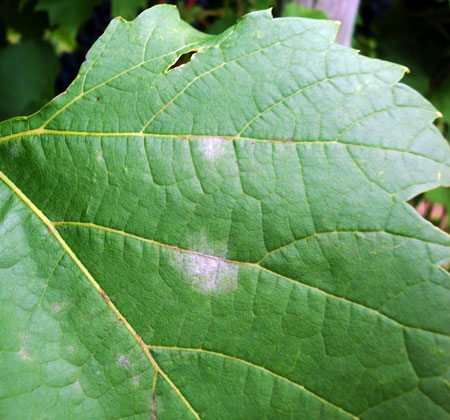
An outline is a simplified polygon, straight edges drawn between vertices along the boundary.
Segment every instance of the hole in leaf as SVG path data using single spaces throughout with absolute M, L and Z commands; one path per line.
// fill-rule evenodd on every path
M 199 51 L 197 50 L 193 50 L 195 51 L 190 51 L 183 54 L 178 57 L 177 61 L 170 66 L 166 71 L 167 72 L 190 62 L 192 58 L 193 55 Z
M 408 201 L 408 202 L 420 216 L 433 224 L 437 228 L 447 233 L 450 233 L 450 188 L 446 187 L 439 187 L 434 189 L 422 192 Z M 450 273 L 450 257 L 448 256 L 435 263 Z
M 409 202 L 421 216 L 449 234 L 450 231 L 449 215 L 450 211 L 450 188 L 440 187 L 417 196 L 411 200 Z

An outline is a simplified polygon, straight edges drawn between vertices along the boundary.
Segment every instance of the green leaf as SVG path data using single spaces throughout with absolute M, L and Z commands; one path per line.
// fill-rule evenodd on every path
M 238 18 L 234 15 L 227 15 L 223 18 L 220 18 L 215 20 L 210 27 L 207 28 L 207 32 L 215 35 L 219 34 L 235 24 Z
M 429 92 L 429 100 L 441 111 L 444 121 L 450 124 L 450 77 L 446 77 L 438 86 L 438 87 Z
M 88 20 L 91 11 L 96 5 L 100 4 L 101 0 L 79 0 L 75 1 L 71 0 L 38 0 L 35 10 L 39 10 L 48 12 L 51 24 L 66 28 L 69 33 L 74 37 L 81 24 Z
M 317 9 L 310 8 L 298 5 L 296 2 L 287 2 L 283 8 L 282 13 L 282 17 L 299 17 L 319 19 L 328 19 L 328 15 L 324 11 Z
M 192 24 L 193 23 L 200 17 L 203 12 L 203 8 L 201 6 L 197 5 L 193 5 L 188 7 L 186 6 L 185 5 L 183 1 L 179 1 L 177 5 L 180 15 L 181 19 L 188 23 Z M 233 23 L 232 24 L 236 22 L 236 18 Z M 229 26 L 227 27 L 231 26 L 233 25 L 227 25 Z
M 113 17 L 120 16 L 126 19 L 134 19 L 138 13 L 139 9 L 145 8 L 147 4 L 147 0 L 111 0 L 111 14 Z
M 250 11 L 256 11 L 269 8 L 272 7 L 276 7 L 277 5 L 276 1 L 274 0 L 253 0 L 249 2 L 249 7 Z
M 55 95 L 55 81 L 60 69 L 59 61 L 49 43 L 43 41 L 29 40 L 0 49 L 0 96 L 2 100 L 0 104 L 0 120 L 23 114 L 35 112 Z
M 445 206 L 447 210 L 447 213 L 450 214 L 450 189 L 448 188 L 440 187 L 430 191 L 426 192 L 425 194 L 425 198 L 435 203 L 440 204 Z
M 91 50 L 74 84 L 37 114 L 0 124 L 0 296 L 1 417 L 20 419 L 222 419 L 449 419 L 448 372 L 450 350 L 449 275 L 439 266 L 449 259 L 449 237 L 419 216 L 405 201 L 426 190 L 450 183 L 450 148 L 431 122 L 438 112 L 414 90 L 399 83 L 404 67 L 359 56 L 356 51 L 332 43 L 338 28 L 334 22 L 293 18 L 273 19 L 269 11 L 252 13 L 219 36 L 204 35 L 180 20 L 175 8 L 163 5 L 144 12 L 133 23 L 115 19 Z M 173 67 L 180 57 L 195 50 L 189 63 Z
M 44 37 L 44 33 L 48 27 L 48 18 L 46 13 L 34 10 L 34 4 L 29 2 L 25 2 L 21 4 L 16 0 L 3 0 L 0 4 L 0 26 L 3 26 L 8 29 L 8 33 L 12 31 L 18 35 L 22 39 L 40 39 Z

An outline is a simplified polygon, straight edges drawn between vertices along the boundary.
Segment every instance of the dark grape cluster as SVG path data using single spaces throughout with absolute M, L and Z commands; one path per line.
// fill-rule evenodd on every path
M 377 17 L 387 10 L 392 4 L 392 0 L 370 0 L 366 1 L 362 0 L 360 8 L 360 13 L 361 17 L 364 22 L 370 22 Z
M 63 92 L 70 84 L 76 76 L 80 67 L 81 63 L 73 53 L 64 52 L 60 57 L 61 69 L 60 73 L 56 81 L 56 94 Z
M 111 8 L 109 0 L 102 0 L 101 4 L 92 10 L 90 18 L 83 27 L 81 32 L 77 35 L 77 41 L 79 45 L 79 53 L 85 56 L 92 45 L 103 33 L 111 20 Z

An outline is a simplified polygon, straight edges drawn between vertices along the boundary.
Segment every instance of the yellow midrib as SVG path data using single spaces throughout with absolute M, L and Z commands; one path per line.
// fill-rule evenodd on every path
M 414 326 L 407 325 L 373 308 L 356 301 L 350 300 L 345 297 L 330 293 L 324 290 L 306 283 L 296 280 L 274 271 L 273 271 L 261 264 L 267 257 L 285 247 L 299 242 L 305 240 L 331 234 L 378 234 L 382 233 L 412 239 L 418 239 L 416 238 L 392 233 L 385 230 L 370 230 L 366 231 L 356 230 L 342 230 L 318 232 L 309 235 L 296 240 L 279 248 L 268 252 L 265 256 L 255 263 L 243 261 L 237 261 L 198 252 L 159 242 L 123 231 L 91 223 L 68 221 L 62 221 L 58 222 L 53 222 L 53 226 L 76 226 L 99 230 L 119 235 L 182 253 L 194 254 L 206 258 L 216 259 L 228 263 L 257 269 L 278 277 L 329 297 L 361 308 L 385 319 L 403 329 L 407 328 L 426 332 L 447 337 L 446 334 Z
M 15 139 L 25 137 L 45 135 L 50 135 L 94 137 L 126 137 L 149 138 L 186 139 L 212 139 L 232 141 L 238 140 L 259 143 L 286 144 L 294 145 L 303 144 L 338 144 L 347 147 L 356 147 L 360 148 L 401 153 L 405 153 L 417 156 L 443 165 L 450 166 L 450 164 L 434 158 L 413 151 L 389 148 L 372 145 L 353 143 L 341 142 L 343 141 L 335 139 L 327 140 L 290 140 L 268 139 L 236 136 L 210 135 L 188 134 L 160 134 L 132 132 L 87 132 L 75 131 L 53 130 L 40 127 L 39 128 L 25 131 L 1 137 L 0 138 L 0 144 Z

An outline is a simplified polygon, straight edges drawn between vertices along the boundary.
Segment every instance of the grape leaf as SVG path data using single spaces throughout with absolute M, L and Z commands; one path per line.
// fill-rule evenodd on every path
M 450 103 L 449 99 L 450 95 L 450 76 L 447 76 L 438 86 L 429 92 L 429 99 L 435 106 L 439 107 L 439 109 L 442 114 L 444 120 L 450 125 Z
M 100 4 L 101 0 L 79 0 L 75 1 L 69 0 L 38 0 L 36 7 L 36 10 L 46 11 L 48 13 L 51 24 L 63 27 L 74 37 L 75 37 L 77 31 L 81 24 L 87 21 L 92 10 L 96 5 Z
M 4 418 L 253 419 L 449 419 L 448 383 L 450 346 L 449 275 L 440 265 L 449 260 L 449 236 L 420 217 L 405 201 L 426 190 L 450 183 L 450 148 L 432 123 L 438 112 L 414 90 L 399 83 L 404 67 L 358 55 L 356 51 L 335 44 L 336 22 L 293 18 L 273 19 L 269 11 L 249 14 L 219 36 L 204 35 L 180 20 L 176 9 L 162 4 L 144 12 L 133 23 L 115 19 L 92 48 L 74 84 L 35 115 L 6 121 L 0 125 L 0 237 L 1 321 L 0 355 L 2 362 L 0 416 Z
M 430 200 L 434 203 L 440 204 L 446 207 L 447 214 L 450 214 L 450 190 L 449 188 L 439 187 L 439 188 L 429 191 L 425 193 L 425 199 Z
M 50 44 L 40 40 L 26 40 L 0 49 L 0 95 L 2 99 L 0 106 L 0 120 L 27 113 L 35 112 L 53 97 L 55 93 L 55 82 L 60 69 L 59 61 Z
M 327 13 L 319 9 L 317 9 L 301 6 L 295 2 L 292 1 L 285 4 L 283 8 L 282 15 L 284 17 L 301 17 L 308 18 L 323 19 L 327 19 L 328 17 Z
M 131 19 L 135 17 L 139 9 L 145 8 L 147 4 L 147 0 L 111 0 L 111 16 L 120 16 L 126 19 Z

